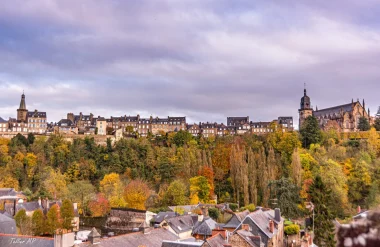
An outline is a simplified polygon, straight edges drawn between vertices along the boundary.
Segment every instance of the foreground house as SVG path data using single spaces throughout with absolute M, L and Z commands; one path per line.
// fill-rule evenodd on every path
M 223 227 L 224 229 L 229 231 L 232 232 L 236 229 L 250 212 L 251 211 L 246 210 L 242 212 L 240 212 L 234 213 L 230 219 Z
M 229 244 L 233 247 L 263 247 L 265 246 L 263 242 L 262 243 L 260 235 L 256 236 L 249 231 L 249 226 L 247 225 L 243 225 L 244 229 L 236 231 L 229 239 Z
M 257 210 L 247 215 L 243 221 L 236 230 L 237 233 L 240 230 L 247 230 L 255 236 L 260 236 L 261 240 L 264 244 L 264 247 L 283 247 L 284 237 L 284 221 L 281 216 L 280 209 L 270 210 L 272 209 L 264 209 L 259 207 Z
M 182 215 L 184 216 L 179 216 L 167 219 L 164 220 L 164 222 L 163 226 L 168 228 L 169 232 L 170 231 L 181 239 L 191 238 L 193 228 L 196 223 L 197 225 L 198 219 L 198 215 Z
M 218 224 L 211 218 L 207 216 L 202 221 L 198 221 L 194 226 L 192 233 L 193 236 L 197 239 L 201 240 L 205 240 L 213 235 L 212 234 L 212 233 L 214 229 L 218 228 Z
M 143 232 L 132 233 L 108 238 L 100 238 L 100 234 L 93 229 L 89 236 L 89 241 L 78 245 L 81 247 L 91 246 L 104 247 L 136 247 L 140 246 L 153 247 L 161 247 L 163 241 L 166 240 L 171 241 L 175 241 L 179 239 L 179 238 L 168 230 L 162 228 L 157 229 L 147 229 Z

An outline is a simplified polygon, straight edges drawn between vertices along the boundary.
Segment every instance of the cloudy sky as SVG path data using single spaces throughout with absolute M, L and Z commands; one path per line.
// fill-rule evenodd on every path
M 249 116 L 254 121 L 269 121 L 281 115 L 291 115 L 297 119 L 300 98 L 303 94 L 303 87 L 305 82 L 314 107 L 322 108 L 350 102 L 352 98 L 366 99 L 366 103 L 374 114 L 379 106 L 380 75 L 380 0 L 336 0 L 332 1 L 298 0 L 283 0 L 279 1 L 259 0 L 69 0 L 62 1 L 46 0 L 2 0 L 0 10 L 0 116 L 4 118 L 15 117 L 21 94 L 25 90 L 28 110 L 36 109 L 48 112 L 48 121 L 56 121 L 65 117 L 67 112 L 82 113 L 106 116 L 135 115 L 149 116 L 186 115 L 189 122 L 208 121 L 225 122 L 227 116 Z

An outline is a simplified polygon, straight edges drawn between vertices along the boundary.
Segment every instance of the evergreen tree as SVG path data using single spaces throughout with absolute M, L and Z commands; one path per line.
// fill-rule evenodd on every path
M 44 234 L 45 224 L 45 220 L 43 212 L 41 209 L 40 209 L 33 211 L 32 220 L 32 227 L 33 233 L 35 236 L 39 236 Z
M 361 131 L 366 131 L 370 130 L 371 127 L 369 122 L 367 118 L 365 117 L 361 117 L 359 118 L 358 129 Z
M 311 185 L 310 185 L 308 193 L 309 193 L 311 201 L 314 205 L 314 233 L 314 243 L 321 247 L 335 247 L 334 232 L 334 226 L 333 222 L 334 218 L 328 205 L 329 202 L 331 202 L 331 190 L 325 186 L 326 185 L 322 182 L 322 178 L 318 174 Z
M 49 209 L 49 210 L 47 214 L 46 225 L 46 229 L 49 234 L 54 235 L 54 232 L 58 229 L 60 229 L 62 225 L 61 222 L 61 218 L 59 208 L 60 207 L 56 204 Z
M 309 148 L 311 144 L 316 144 L 321 142 L 322 140 L 322 133 L 319 127 L 319 125 L 317 120 L 314 116 L 310 116 L 305 119 L 304 123 L 300 127 L 301 141 L 304 148 Z
M 72 223 L 75 215 L 74 214 L 74 210 L 73 205 L 71 201 L 67 199 L 66 199 L 64 200 L 63 200 L 61 209 L 62 227 L 63 229 L 72 230 Z

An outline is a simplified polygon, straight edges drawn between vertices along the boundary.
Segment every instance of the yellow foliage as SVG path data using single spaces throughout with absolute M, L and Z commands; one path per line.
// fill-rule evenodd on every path
M 19 188 L 19 184 L 18 180 L 9 175 L 5 176 L 0 179 L 0 188 L 14 188 L 16 190 L 20 189 Z
M 24 156 L 25 158 L 24 154 L 23 154 L 19 151 L 18 151 L 14 158 L 16 160 L 22 162 L 24 161 Z
M 143 210 L 145 210 L 145 203 L 148 198 L 150 194 L 150 191 L 148 186 L 141 180 L 132 180 L 126 187 L 124 191 L 124 195 L 125 203 L 126 201 L 128 207 Z
M 194 205 L 199 203 L 200 202 L 199 199 L 198 194 L 196 191 L 195 193 L 193 192 L 190 196 L 190 205 Z
M 30 179 L 33 176 L 35 168 L 37 164 L 37 156 L 32 153 L 27 153 L 26 157 L 24 159 L 25 163 L 27 166 L 27 174 Z
M 103 180 L 100 181 L 100 192 L 104 193 L 107 199 L 110 200 L 111 197 L 120 195 L 122 188 L 122 184 L 120 179 L 119 174 L 113 173 L 111 173 L 104 176 Z

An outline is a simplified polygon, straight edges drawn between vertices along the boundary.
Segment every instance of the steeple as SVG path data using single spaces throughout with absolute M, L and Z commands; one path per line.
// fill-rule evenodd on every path
M 24 110 L 26 110 L 25 96 L 24 91 L 21 97 L 20 105 L 19 109 Z

